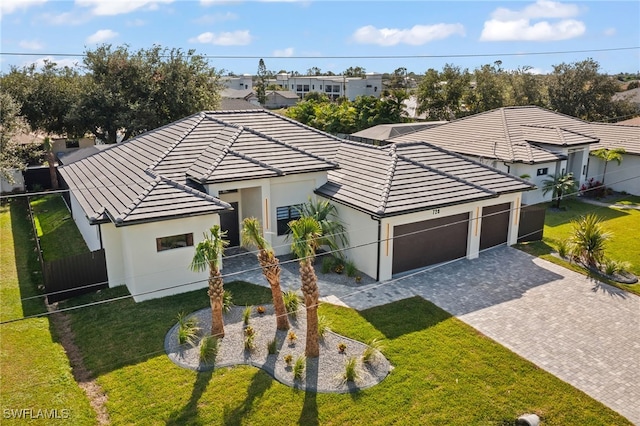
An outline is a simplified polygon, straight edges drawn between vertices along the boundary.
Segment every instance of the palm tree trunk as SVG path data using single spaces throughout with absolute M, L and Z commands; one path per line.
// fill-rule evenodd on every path
M 311 260 L 308 259 L 300 263 L 300 272 L 307 316 L 306 320 L 307 326 L 305 353 L 305 357 L 319 357 L 318 316 L 317 311 L 318 307 L 319 295 L 317 283 L 317 278 Z
M 280 278 L 281 270 L 279 265 L 279 261 L 275 256 L 271 256 L 265 251 L 261 251 L 258 255 L 259 261 L 262 267 L 262 271 L 270 286 L 275 310 L 277 327 L 278 330 L 288 330 L 290 327 L 288 317 L 285 306 L 282 292 L 280 284 Z
M 607 167 L 608 162 L 607 160 L 603 161 L 605 162 L 604 167 L 602 181 L 602 186 L 605 187 L 605 179 Z
M 220 272 L 210 267 L 209 286 L 208 294 L 210 298 L 211 310 L 212 315 L 211 320 L 211 335 L 220 338 L 224 337 L 224 325 L 222 309 L 223 303 L 223 295 L 224 291 L 222 278 Z
M 59 189 L 59 183 L 57 177 L 57 173 L 55 163 L 55 156 L 54 152 L 50 149 L 47 153 L 47 161 L 49 168 L 52 189 L 56 190 Z

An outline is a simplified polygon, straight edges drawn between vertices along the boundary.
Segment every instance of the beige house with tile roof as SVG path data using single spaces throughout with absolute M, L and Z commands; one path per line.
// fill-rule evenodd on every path
M 198 113 L 61 167 L 60 174 L 69 188 L 72 215 L 91 250 L 105 248 L 109 286 L 126 284 L 136 301 L 207 287 L 206 274 L 188 270 L 194 247 L 208 228 L 217 223 L 227 232 L 232 246 L 240 244 L 240 225 L 243 218 L 256 217 L 261 222 L 267 238 L 279 255 L 289 253 L 290 245 L 286 237 L 287 223 L 298 216 L 296 207 L 312 197 L 324 197 L 336 205 L 349 233 L 350 245 L 345 252 L 361 272 L 383 281 L 406 271 L 457 258 L 478 256 L 481 250 L 499 244 L 514 244 L 518 237 L 520 210 L 523 194 L 534 187 L 528 182 L 426 143 L 411 143 L 381 147 L 345 141 L 266 110 L 212 111 Z

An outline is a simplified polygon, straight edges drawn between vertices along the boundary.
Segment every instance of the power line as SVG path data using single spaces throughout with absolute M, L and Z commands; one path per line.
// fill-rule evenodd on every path
M 640 46 L 630 46 L 628 47 L 617 47 L 597 49 L 568 50 L 556 51 L 526 52 L 473 53 L 452 54 L 440 55 L 431 55 L 427 54 L 421 55 L 335 55 L 307 56 L 289 56 L 285 57 L 281 56 L 265 55 L 214 55 L 202 54 L 196 55 L 206 59 L 286 59 L 293 60 L 302 59 L 427 59 L 450 58 L 488 57 L 505 56 L 535 56 L 586 53 L 606 52 L 632 50 L 640 49 Z M 47 56 L 70 57 L 86 57 L 86 53 L 54 53 L 8 52 L 0 52 L 1 56 Z M 169 57 L 169 55 L 160 55 L 163 57 Z

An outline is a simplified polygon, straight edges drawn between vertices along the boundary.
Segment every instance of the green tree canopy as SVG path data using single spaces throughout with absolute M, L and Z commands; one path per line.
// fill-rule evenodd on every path
M 9 182 L 13 183 L 13 175 L 12 170 L 23 170 L 26 166 L 28 154 L 24 146 L 20 144 L 15 140 L 15 136 L 28 131 L 28 126 L 25 120 L 19 115 L 20 109 L 19 103 L 14 100 L 10 94 L 2 90 L 0 93 L 0 175 Z
M 443 68 L 442 72 L 432 69 L 427 70 L 425 75 L 418 87 L 417 94 L 417 98 L 419 105 L 417 112 L 420 114 L 425 113 L 428 119 L 435 120 L 449 120 L 463 116 L 467 114 L 463 109 L 463 101 L 470 89 L 471 76 L 467 69 L 463 70 L 450 64 L 446 64 Z

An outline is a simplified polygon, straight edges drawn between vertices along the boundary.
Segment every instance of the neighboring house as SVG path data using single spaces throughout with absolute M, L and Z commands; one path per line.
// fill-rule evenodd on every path
M 427 118 L 426 113 L 417 114 L 418 106 L 419 106 L 417 98 L 415 95 L 411 95 L 409 98 L 403 101 L 404 106 L 404 110 L 409 118 L 416 120 L 426 120 Z
M 280 73 L 273 79 L 269 79 L 268 84 L 276 84 L 296 94 L 299 99 L 303 99 L 309 92 L 317 92 L 326 94 L 330 99 L 335 100 L 341 97 L 345 97 L 352 101 L 359 96 L 369 96 L 380 97 L 383 88 L 382 81 L 382 74 L 368 73 L 361 77 L 347 77 L 342 75 L 330 76 L 294 76 L 287 73 Z
M 0 175 L 0 194 L 10 193 L 17 192 L 23 192 L 25 189 L 25 183 L 23 174 L 21 170 L 15 169 L 11 169 L 9 172 L 12 178 L 12 182 L 8 180 L 3 176 Z
M 73 217 L 91 250 L 105 248 L 109 286 L 126 284 L 136 301 L 207 287 L 207 274 L 191 272 L 187 267 L 205 230 L 219 223 L 233 246 L 240 245 L 240 228 L 243 218 L 256 217 L 261 221 L 266 237 L 279 255 L 289 253 L 290 243 L 286 237 L 288 221 L 298 217 L 296 207 L 314 196 L 325 197 L 336 205 L 347 227 L 351 242 L 347 255 L 361 271 L 379 280 L 385 280 L 401 272 L 460 257 L 476 257 L 481 249 L 502 243 L 513 244 L 517 240 L 522 193 L 534 187 L 528 182 L 425 143 L 414 143 L 381 147 L 345 141 L 266 110 L 200 112 L 59 168 L 60 173 L 70 190 L 70 204 Z
M 253 77 L 249 74 L 245 74 L 241 76 L 224 76 L 220 78 L 220 82 L 228 89 L 242 90 L 253 89 Z
M 221 96 L 222 100 L 243 100 L 257 107 L 261 107 L 257 96 L 251 87 L 250 89 L 239 89 L 241 90 L 233 89 L 225 89 L 221 92 Z
M 97 144 L 66 153 L 61 153 L 58 157 L 59 165 L 64 165 L 69 164 L 87 157 L 99 152 L 110 147 L 112 145 L 104 144 Z
M 271 91 L 267 91 L 266 96 L 266 101 L 264 105 L 265 108 L 273 109 L 286 108 L 291 106 L 295 106 L 299 100 L 298 96 L 293 92 L 287 90 L 277 91 L 273 90 Z
M 557 174 L 572 173 L 579 186 L 587 180 L 587 165 L 591 145 L 598 143 L 599 139 L 591 123 L 572 117 L 538 107 L 530 106 L 501 108 L 458 119 L 445 124 L 389 139 L 388 142 L 399 143 L 425 141 L 475 160 L 515 176 L 529 176 L 528 180 L 540 189 L 524 194 L 523 203 L 534 204 L 551 199 L 551 191 L 544 196 L 541 188 L 545 180 Z
M 263 107 L 253 101 L 253 103 L 243 99 L 238 99 L 222 98 L 220 102 L 220 107 L 217 109 L 221 111 L 238 110 L 261 109 Z
M 414 132 L 447 123 L 447 121 L 432 121 L 430 122 L 400 123 L 390 124 L 382 124 L 371 127 L 352 134 L 347 137 L 349 140 L 373 144 L 378 144 L 389 139 L 405 134 Z
M 625 151 L 622 161 L 619 165 L 616 161 L 612 161 L 607 165 L 606 176 L 603 176 L 604 170 L 604 160 L 591 155 L 589 161 L 587 177 L 601 182 L 605 177 L 605 185 L 615 191 L 624 192 L 635 195 L 640 195 L 640 126 L 600 123 L 592 123 L 592 126 L 601 142 L 590 146 L 591 153 L 601 148 L 613 149 L 622 147 Z

